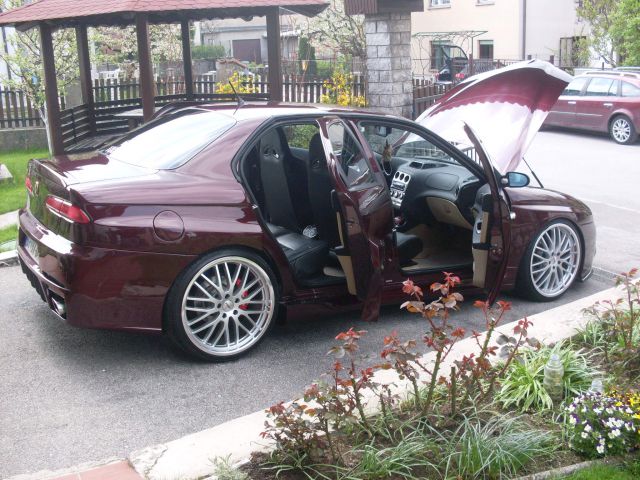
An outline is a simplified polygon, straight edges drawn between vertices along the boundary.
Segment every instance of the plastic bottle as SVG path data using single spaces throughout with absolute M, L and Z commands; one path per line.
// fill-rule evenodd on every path
M 543 386 L 555 404 L 556 403 L 562 400 L 564 392 L 564 384 L 563 380 L 564 376 L 564 368 L 559 355 L 554 353 L 551 356 L 544 369 L 544 375 Z
M 602 379 L 598 378 L 594 378 L 592 381 L 591 386 L 589 390 L 590 391 L 594 393 L 598 393 L 603 394 L 604 392 L 604 388 Z

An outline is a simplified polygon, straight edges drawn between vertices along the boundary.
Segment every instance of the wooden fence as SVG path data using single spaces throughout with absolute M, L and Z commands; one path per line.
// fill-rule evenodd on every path
M 454 84 L 437 84 L 431 83 L 425 80 L 419 80 L 414 80 L 413 101 L 413 118 L 416 118 L 435 103 L 447 92 L 453 88 Z

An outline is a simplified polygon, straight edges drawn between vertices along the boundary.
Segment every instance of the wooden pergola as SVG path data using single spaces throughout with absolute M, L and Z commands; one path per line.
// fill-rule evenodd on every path
M 152 118 L 156 105 L 152 61 L 149 39 L 149 24 L 180 23 L 184 62 L 185 94 L 182 100 L 195 101 L 189 28 L 190 21 L 207 19 L 267 17 L 268 71 L 270 100 L 282 101 L 282 76 L 280 42 L 280 8 L 308 16 L 315 16 L 328 6 L 327 0 L 117 0 L 107 1 L 85 0 L 38 0 L 18 8 L 0 14 L 0 25 L 12 26 L 22 31 L 38 27 L 40 34 L 49 132 L 54 155 L 61 154 L 70 146 L 64 137 L 63 120 L 70 117 L 73 121 L 74 140 L 77 126 L 76 117 L 82 118 L 83 138 L 97 135 L 96 109 L 93 94 L 87 27 L 136 25 L 140 80 L 141 104 L 145 121 Z M 53 31 L 62 28 L 75 28 L 79 60 L 80 77 L 83 105 L 69 112 L 61 112 L 59 101 L 52 38 Z

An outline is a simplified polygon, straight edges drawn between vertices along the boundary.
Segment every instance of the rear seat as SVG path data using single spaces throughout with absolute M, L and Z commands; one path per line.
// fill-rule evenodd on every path
M 284 153 L 283 140 L 275 129 L 265 134 L 261 139 L 259 147 L 261 184 L 263 188 L 265 204 L 264 215 L 267 220 L 267 227 L 282 248 L 297 278 L 307 278 L 321 272 L 326 262 L 329 252 L 329 247 L 326 241 L 315 238 L 310 238 L 300 233 L 302 229 L 298 225 L 283 162 L 287 161 Z

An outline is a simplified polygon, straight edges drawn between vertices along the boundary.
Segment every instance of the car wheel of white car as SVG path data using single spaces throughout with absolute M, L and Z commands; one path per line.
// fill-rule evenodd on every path
M 610 123 L 609 132 L 612 139 L 617 143 L 627 145 L 635 143 L 638 137 L 638 135 L 633 124 L 629 118 L 623 115 L 615 116 Z
M 278 286 L 271 268 L 259 255 L 243 250 L 230 249 L 202 257 L 182 273 L 169 294 L 167 305 L 166 330 L 171 339 L 181 348 L 190 354 L 209 361 L 218 361 L 236 358 L 256 346 L 263 338 L 273 323 L 278 305 Z
M 577 277 L 582 263 L 582 244 L 574 226 L 568 222 L 559 220 L 549 224 L 533 238 L 523 258 L 519 272 L 518 283 L 518 288 L 523 295 L 533 300 L 540 301 L 551 301 L 561 296 L 573 284 Z

